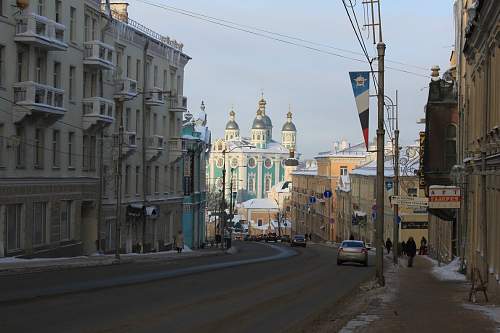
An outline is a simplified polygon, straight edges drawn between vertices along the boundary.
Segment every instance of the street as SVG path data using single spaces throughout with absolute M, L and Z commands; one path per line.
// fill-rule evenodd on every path
M 127 332 L 281 332 L 300 331 L 307 328 L 307 323 L 325 310 L 333 308 L 334 304 L 359 284 L 374 274 L 372 264 L 368 268 L 355 265 L 336 266 L 336 250 L 322 245 L 312 245 L 305 249 L 244 242 L 235 242 L 239 252 L 233 255 L 222 255 L 162 263 L 158 261 L 88 268 L 0 277 L 0 330 L 7 332 Z M 275 260 L 253 263 L 258 258 L 270 258 Z M 204 267 L 203 272 L 188 269 Z M 29 297 L 44 295 L 35 299 Z M 223 268 L 233 264 L 238 266 Z

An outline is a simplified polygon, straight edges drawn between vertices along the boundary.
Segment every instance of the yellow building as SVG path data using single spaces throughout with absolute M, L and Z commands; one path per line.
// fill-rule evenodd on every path
M 352 146 L 345 141 L 335 144 L 333 150 L 319 153 L 312 164 L 307 167 L 299 169 L 292 173 L 292 184 L 293 184 L 291 201 L 292 215 L 292 220 L 296 222 L 297 228 L 297 233 L 312 233 L 314 238 L 321 240 L 338 241 L 341 237 L 337 233 L 337 229 L 335 220 L 336 216 L 335 212 L 337 199 L 335 190 L 340 176 L 346 176 L 352 170 L 358 166 L 373 160 L 373 154 L 367 153 L 364 143 Z M 329 198 L 324 198 L 325 191 L 330 191 L 333 195 Z
M 500 37 L 500 2 L 496 0 L 473 1 L 469 0 L 456 0 L 455 5 L 456 41 L 459 117 L 458 159 L 460 164 L 456 169 L 457 183 L 462 187 L 463 197 L 459 214 L 459 225 L 461 250 L 460 254 L 465 258 L 469 278 L 473 269 L 478 269 L 488 285 L 488 291 L 498 298 L 500 294 L 500 227 L 498 222 L 500 214 L 500 118 Z

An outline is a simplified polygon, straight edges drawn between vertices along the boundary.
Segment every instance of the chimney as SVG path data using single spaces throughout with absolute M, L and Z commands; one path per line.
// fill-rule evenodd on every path
M 440 67 L 436 65 L 431 68 L 432 73 L 431 74 L 431 80 L 434 81 L 439 81 L 439 75 Z
M 123 22 L 128 22 L 128 9 L 129 3 L 128 3 L 124 1 L 114 1 L 110 3 L 110 7 L 114 17 L 119 20 Z

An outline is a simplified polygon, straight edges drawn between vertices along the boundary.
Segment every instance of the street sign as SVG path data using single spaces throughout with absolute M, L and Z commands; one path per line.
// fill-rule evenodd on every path
M 326 190 L 323 194 L 324 198 L 331 198 L 332 196 L 332 192 L 330 190 Z
M 310 204 L 314 204 L 316 201 L 316 197 L 314 196 L 310 196 L 309 198 L 309 202 Z
M 429 205 L 428 198 L 424 197 L 399 196 L 391 196 L 390 198 L 391 204 L 402 205 L 400 206 L 411 207 L 428 207 Z
M 460 188 L 455 186 L 441 186 L 433 185 L 429 187 L 429 208 L 438 209 L 460 208 L 460 204 L 461 196 Z
M 393 182 L 391 181 L 386 181 L 385 184 L 386 190 L 389 191 L 393 188 Z

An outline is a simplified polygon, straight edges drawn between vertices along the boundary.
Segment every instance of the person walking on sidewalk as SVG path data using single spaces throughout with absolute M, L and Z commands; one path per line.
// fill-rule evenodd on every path
M 426 255 L 427 253 L 427 241 L 425 237 L 422 237 L 420 244 L 419 255 Z
M 391 238 L 387 238 L 385 245 L 385 246 L 387 250 L 387 254 L 389 254 L 393 245 L 391 240 L 389 239 Z
M 175 239 L 175 245 L 178 253 L 181 253 L 183 249 L 184 245 L 184 238 L 181 230 L 180 232 L 179 230 L 178 234 Z
M 406 245 L 406 253 L 408 257 L 408 267 L 412 267 L 413 265 L 413 260 L 416 254 L 416 244 L 413 238 L 414 237 L 410 237 L 407 242 Z

